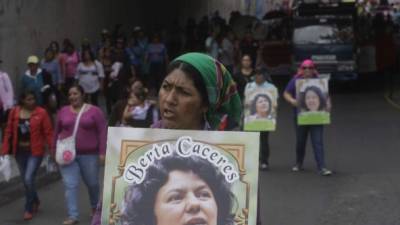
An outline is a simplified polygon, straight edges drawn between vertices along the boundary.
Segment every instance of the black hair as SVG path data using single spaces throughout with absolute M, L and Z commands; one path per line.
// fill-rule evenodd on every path
M 83 101 L 86 102 L 87 98 L 87 96 L 82 86 L 78 84 L 75 84 L 71 85 L 68 89 L 68 94 L 69 92 L 72 88 L 76 88 L 82 95 Z
M 260 98 L 265 98 L 267 101 L 269 105 L 269 109 L 268 110 L 267 115 L 270 115 L 272 111 L 272 101 L 268 95 L 266 94 L 257 94 L 254 98 L 251 104 L 250 109 L 250 115 L 252 115 L 256 114 L 256 110 L 257 100 Z
M 58 42 L 56 41 L 51 41 L 49 45 L 49 48 L 52 48 L 52 45 L 55 45 L 56 49 L 57 50 L 55 50 L 57 54 L 60 50 L 60 46 Z
M 68 52 L 69 47 L 71 49 L 73 50 L 71 51 L 75 50 L 75 46 L 74 45 L 71 41 L 71 40 L 67 38 L 63 40 L 63 52 Z
M 308 111 L 310 111 L 309 110 L 306 104 L 306 93 L 310 91 L 316 93 L 320 101 L 319 108 L 318 106 L 318 111 L 324 110 L 326 107 L 327 103 L 326 101 L 327 97 L 323 93 L 321 89 L 316 86 L 309 86 L 303 91 L 305 92 L 301 92 L 299 96 L 300 104 L 300 108 L 305 110 Z
M 19 94 L 18 99 L 18 104 L 19 106 L 23 106 L 24 102 L 23 102 L 28 96 L 32 95 L 37 103 L 37 97 L 33 91 L 31 90 L 26 90 Z
M 95 57 L 94 54 L 90 49 L 87 48 L 83 49 L 81 53 L 81 58 L 83 62 L 85 60 L 84 56 L 87 51 L 89 54 L 90 59 L 91 61 L 95 61 Z
M 55 55 L 55 51 L 50 47 L 46 48 L 44 54 L 46 57 L 47 53 L 49 53 L 50 52 L 54 54 L 52 55 Z
M 182 70 L 187 77 L 193 81 L 195 87 L 200 94 L 202 101 L 205 106 L 209 106 L 209 102 L 207 90 L 201 74 L 195 67 L 183 61 L 176 60 L 169 64 L 167 71 L 167 74 L 170 74 L 173 70 L 178 69 Z
M 236 198 L 232 192 L 229 184 L 225 181 L 225 177 L 216 167 L 206 160 L 199 157 L 190 157 L 186 158 L 175 155 L 160 159 L 147 169 L 147 173 L 144 181 L 140 184 L 136 184 L 129 186 L 124 198 L 124 205 L 121 218 L 123 225 L 156 225 L 156 219 L 154 211 L 156 196 L 161 187 L 167 183 L 169 177 L 169 173 L 176 170 L 188 172 L 193 172 L 209 186 L 215 199 L 218 208 L 217 225 L 233 225 L 234 214 L 233 209 L 236 202 Z

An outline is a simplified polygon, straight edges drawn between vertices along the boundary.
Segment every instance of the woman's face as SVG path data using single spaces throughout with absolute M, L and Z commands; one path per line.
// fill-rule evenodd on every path
M 195 225 L 199 224 L 206 225 L 217 225 L 218 207 L 212 191 L 206 182 L 192 172 L 188 172 L 176 170 L 169 173 L 168 182 L 161 187 L 156 196 L 154 208 L 154 212 L 156 219 L 156 225 Z
M 24 108 L 28 109 L 32 109 L 35 108 L 36 104 L 35 96 L 31 95 L 33 94 L 29 94 L 24 98 L 22 103 L 23 103 Z
M 75 87 L 71 87 L 68 93 L 68 98 L 71 105 L 71 106 L 76 107 L 80 107 L 83 103 L 83 93 L 82 93 Z
M 54 53 L 51 51 L 47 51 L 45 56 L 47 61 L 50 61 L 54 59 Z
M 143 87 L 144 89 L 144 84 L 140 81 L 136 81 L 131 85 L 130 89 L 130 93 L 136 93 L 142 89 Z
M 90 55 L 88 51 L 85 51 L 83 55 L 83 60 L 87 62 L 92 60 Z
M 159 97 L 161 117 L 165 128 L 174 129 L 202 129 L 203 116 L 207 109 L 207 108 L 203 103 L 201 95 L 194 85 L 193 81 L 180 69 L 175 69 L 166 77 L 161 86 L 159 93 Z
M 241 63 L 243 68 L 250 68 L 252 63 L 251 58 L 247 55 L 246 55 L 242 57 L 242 61 Z
M 312 66 L 303 66 L 302 68 L 303 72 L 303 76 L 306 78 L 311 78 L 314 72 L 314 67 Z
M 305 95 L 305 102 L 306 106 L 309 111 L 318 111 L 319 109 L 320 103 L 320 99 L 318 95 L 318 94 L 311 90 L 308 90 Z
M 256 113 L 261 116 L 266 117 L 270 107 L 268 100 L 265 97 L 261 96 L 256 101 Z

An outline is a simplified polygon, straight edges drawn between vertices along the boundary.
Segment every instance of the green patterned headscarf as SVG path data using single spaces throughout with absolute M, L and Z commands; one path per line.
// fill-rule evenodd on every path
M 238 94 L 236 86 L 230 74 L 223 64 L 222 64 L 215 59 L 205 54 L 201 53 L 192 52 L 180 56 L 173 61 L 182 61 L 191 65 L 199 71 L 206 87 L 209 103 L 209 108 L 206 116 L 207 121 L 213 130 L 223 130 L 232 123 L 238 125 L 240 121 L 242 110 L 241 100 Z

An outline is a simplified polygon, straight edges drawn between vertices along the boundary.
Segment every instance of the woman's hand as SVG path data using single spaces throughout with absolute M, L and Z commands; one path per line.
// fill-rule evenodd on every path
M 99 162 L 100 166 L 104 166 L 105 164 L 105 155 L 99 155 Z
M 285 100 L 294 107 L 297 107 L 298 105 L 298 103 L 296 99 L 294 98 L 293 97 L 290 93 L 285 91 L 283 95 Z

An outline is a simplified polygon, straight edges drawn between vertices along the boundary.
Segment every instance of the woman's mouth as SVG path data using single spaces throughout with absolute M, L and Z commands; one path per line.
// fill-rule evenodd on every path
M 165 108 L 163 111 L 163 118 L 168 119 L 173 118 L 175 116 L 175 112 L 169 109 Z
M 187 223 L 186 221 L 185 225 L 207 225 L 207 221 L 205 219 L 201 218 L 194 218 L 192 219 L 190 219 Z

